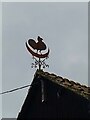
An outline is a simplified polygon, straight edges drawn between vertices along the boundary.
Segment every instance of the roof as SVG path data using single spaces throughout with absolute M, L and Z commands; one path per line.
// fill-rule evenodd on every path
M 87 99 L 89 99 L 90 93 L 90 87 L 84 86 L 86 85 L 82 85 L 79 83 L 75 82 L 71 80 L 69 80 L 66 78 L 61 77 L 56 75 L 52 73 L 45 72 L 42 70 L 37 70 L 34 77 L 38 74 L 39 75 L 45 78 L 46 78 L 51 81 L 66 88 L 71 90 L 76 93 L 86 98 Z
M 26 120 L 36 118 L 36 119 L 50 118 L 60 119 L 65 118 L 89 118 L 90 116 L 89 112 L 90 110 L 89 106 L 88 106 L 90 103 L 89 97 L 88 97 L 90 94 L 88 91 L 88 87 L 83 85 L 78 84 L 80 83 L 76 83 L 73 81 L 71 81 L 65 78 L 63 78 L 52 73 L 45 72 L 41 70 L 37 70 L 35 74 L 27 96 L 19 114 L 17 120 L 21 120 L 25 119 Z

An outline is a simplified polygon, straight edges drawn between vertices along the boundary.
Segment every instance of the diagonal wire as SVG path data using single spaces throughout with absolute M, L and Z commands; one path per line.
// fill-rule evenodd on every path
M 19 90 L 30 86 L 32 85 L 27 85 L 22 87 L 21 87 L 10 90 L 0 93 L 0 95 L 5 94 L 16 91 L 17 90 Z

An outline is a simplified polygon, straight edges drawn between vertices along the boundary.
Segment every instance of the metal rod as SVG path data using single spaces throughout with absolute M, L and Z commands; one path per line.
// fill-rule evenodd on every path
M 39 71 L 41 68 L 41 62 L 39 57 Z

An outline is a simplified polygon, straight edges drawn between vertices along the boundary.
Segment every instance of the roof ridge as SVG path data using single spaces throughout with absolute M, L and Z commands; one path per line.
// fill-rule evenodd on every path
M 81 85 L 80 83 L 72 81 L 73 80 L 69 80 L 66 78 L 64 78 L 60 76 L 55 75 L 57 74 L 45 72 L 42 70 L 37 70 L 35 75 L 38 74 L 42 76 L 43 77 L 50 79 L 51 81 L 60 85 L 73 91 L 88 99 L 89 99 L 90 93 L 90 87 L 88 87 L 85 85 Z

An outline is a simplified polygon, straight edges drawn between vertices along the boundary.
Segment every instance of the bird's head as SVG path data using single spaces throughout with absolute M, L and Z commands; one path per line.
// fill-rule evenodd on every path
M 43 40 L 39 35 L 37 39 L 38 41 L 42 41 Z

